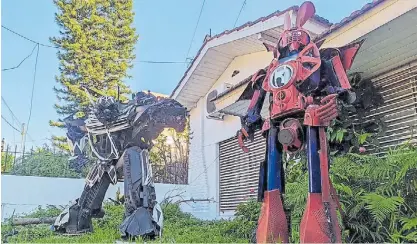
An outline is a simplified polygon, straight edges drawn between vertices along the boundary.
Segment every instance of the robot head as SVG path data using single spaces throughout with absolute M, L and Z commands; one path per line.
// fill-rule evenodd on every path
M 119 111 L 118 104 L 114 98 L 109 96 L 103 96 L 98 99 L 94 109 L 94 113 L 96 117 L 101 123 L 106 124 L 111 123 L 109 122 L 114 122 L 119 114 Z
M 137 105 L 142 106 L 151 105 L 157 102 L 158 100 L 158 98 L 148 91 L 147 93 L 142 91 L 138 92 L 137 92 L 134 99 L 135 99 Z
M 300 51 L 304 47 L 310 43 L 310 37 L 306 30 L 305 31 L 302 27 L 310 18 L 314 16 L 315 12 L 315 8 L 312 2 L 306 0 L 300 7 L 297 14 L 296 22 L 296 26 L 292 26 L 291 19 L 289 13 L 285 13 L 284 26 L 284 31 L 281 35 L 278 44 L 278 51 L 283 50 L 288 48 L 288 52 L 296 51 Z

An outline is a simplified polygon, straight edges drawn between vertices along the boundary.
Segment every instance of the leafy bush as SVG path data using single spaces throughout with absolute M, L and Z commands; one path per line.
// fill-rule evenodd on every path
M 329 141 L 330 150 L 336 155 L 341 156 L 349 152 L 359 152 L 359 149 L 365 142 L 375 150 L 378 150 L 378 137 L 384 134 L 386 129 L 386 125 L 382 116 L 378 115 L 374 116 L 370 119 L 365 116 L 374 115 L 379 107 L 385 103 L 383 97 L 380 91 L 380 87 L 376 87 L 370 79 L 363 79 L 359 73 L 355 73 L 350 76 L 350 81 L 353 91 L 356 95 L 356 99 L 353 104 L 341 103 L 341 109 L 338 118 L 334 120 L 328 129 L 327 134 Z
M 14 168 L 11 173 L 15 175 L 31 176 L 50 177 L 82 178 L 82 174 L 78 173 L 69 167 L 68 156 L 63 154 L 56 154 L 46 149 L 39 149 L 31 155 L 25 156 L 24 160 L 18 160 Z
M 407 144 L 390 151 L 385 157 L 379 158 L 375 156 L 351 154 L 335 158 L 331 166 L 331 176 L 333 184 L 338 194 L 345 215 L 343 221 L 344 230 L 343 235 L 346 242 L 417 242 L 417 181 L 417 148 Z M 308 189 L 308 181 L 307 174 L 305 171 L 296 181 L 287 183 L 285 201 L 286 206 L 290 208 L 292 224 L 291 237 L 293 242 L 299 242 L 299 226 L 305 206 Z M 295 174 L 299 175 L 299 171 L 296 170 Z M 291 171 L 286 173 L 291 175 Z

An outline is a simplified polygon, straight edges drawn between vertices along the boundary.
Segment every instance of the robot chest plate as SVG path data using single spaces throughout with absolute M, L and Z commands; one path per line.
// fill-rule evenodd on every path
M 284 65 L 280 65 L 271 72 L 269 78 L 269 86 L 273 89 L 279 89 L 286 86 L 288 84 L 293 80 L 295 75 L 293 67 L 289 65 L 283 64 Z
M 270 118 L 278 118 L 287 115 L 297 113 L 304 111 L 305 107 L 304 97 L 297 89 L 295 85 L 297 78 L 297 66 L 296 62 L 289 61 L 282 64 L 275 65 L 277 67 L 271 67 L 269 74 L 263 85 L 264 89 L 271 93 L 272 93 L 272 98 L 270 110 Z

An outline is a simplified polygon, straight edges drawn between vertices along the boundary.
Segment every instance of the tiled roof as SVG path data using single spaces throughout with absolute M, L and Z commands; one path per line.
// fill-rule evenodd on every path
M 260 22 L 263 22 L 270 19 L 270 18 L 279 16 L 284 13 L 291 10 L 297 11 L 300 8 L 297 6 L 293 6 L 283 11 L 277 11 L 267 16 L 259 18 L 258 19 L 254 21 L 250 21 L 240 26 L 230 30 L 226 30 L 212 37 L 208 37 L 207 35 L 203 44 L 200 48 L 195 57 L 190 64 L 187 69 L 180 81 L 174 89 L 170 96 L 172 96 L 176 91 L 179 87 L 183 80 L 186 76 L 193 65 L 197 57 L 198 57 L 205 46 L 209 41 L 231 33 L 254 25 Z M 317 15 L 314 15 L 314 20 L 325 25 L 329 26 L 332 24 L 328 20 Z
M 331 33 L 347 24 L 351 21 L 362 15 L 386 0 L 374 0 L 371 2 L 366 4 L 359 10 L 357 10 L 353 12 L 347 17 L 343 19 L 338 23 L 332 25 L 329 30 L 328 30 L 316 37 L 315 41 L 317 42 L 319 40 L 323 39 Z

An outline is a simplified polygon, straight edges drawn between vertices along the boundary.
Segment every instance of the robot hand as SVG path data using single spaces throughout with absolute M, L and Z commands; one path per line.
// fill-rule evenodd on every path
M 328 123 L 334 119 L 337 118 L 338 114 L 338 110 L 337 101 L 338 94 L 332 94 L 323 98 L 320 102 L 321 104 L 317 110 L 317 115 L 320 121 L 324 123 Z
M 249 152 L 249 149 L 244 145 L 244 141 L 249 138 L 252 142 L 254 139 L 254 133 L 256 129 L 257 128 L 262 125 L 262 117 L 259 115 L 254 114 L 256 115 L 249 116 L 251 115 L 247 115 L 241 118 L 241 121 L 242 127 L 237 133 L 238 142 L 240 146 L 245 153 Z
M 332 94 L 325 97 L 321 100 L 319 105 L 315 104 L 310 105 L 307 107 L 304 119 L 304 124 L 310 126 L 329 126 L 330 122 L 337 117 L 339 113 L 338 108 L 337 100 L 338 94 Z

